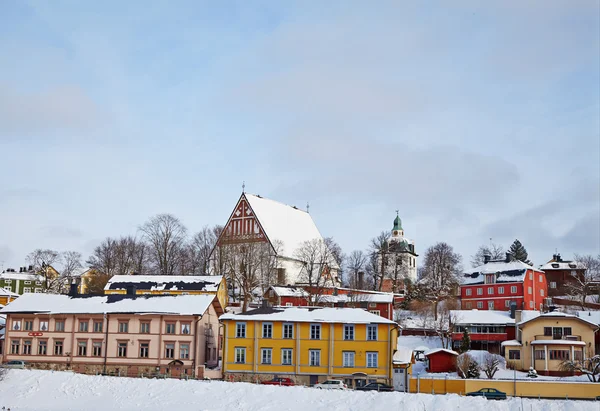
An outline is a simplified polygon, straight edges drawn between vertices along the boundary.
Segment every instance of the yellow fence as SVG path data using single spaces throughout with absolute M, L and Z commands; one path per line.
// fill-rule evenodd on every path
M 535 381 L 520 381 L 498 380 L 450 379 L 410 378 L 410 393 L 422 392 L 420 393 L 438 394 L 453 393 L 464 395 L 465 393 L 477 391 L 483 388 L 494 388 L 505 393 L 509 396 L 540 398 L 545 398 L 594 399 L 600 395 L 600 383 L 570 382 L 545 381 L 541 380 Z

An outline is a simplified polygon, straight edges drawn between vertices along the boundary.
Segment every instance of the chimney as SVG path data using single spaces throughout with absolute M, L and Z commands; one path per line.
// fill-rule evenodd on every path
M 516 309 L 517 307 L 516 302 L 512 301 L 510 303 L 510 317 L 511 319 L 515 319 L 516 313 Z
M 358 271 L 358 283 L 357 285 L 358 289 L 363 289 L 364 287 L 364 272 L 360 271 L 359 273 Z
M 269 303 L 267 299 L 263 299 L 261 303 L 261 308 L 267 308 L 269 307 Z
M 74 281 L 72 281 L 70 285 L 69 294 L 67 295 L 71 296 L 75 296 L 78 295 L 78 284 Z
M 338 294 L 338 289 L 339 288 L 335 287 L 333 289 L 332 295 L 337 296 Z
M 515 324 L 520 323 L 522 320 L 522 310 L 516 310 L 515 313 Z
M 560 253 L 559 253 L 557 254 L 556 255 L 556 262 L 563 262 L 562 258 L 561 257 Z
M 135 296 L 136 294 L 136 286 L 132 284 L 130 284 L 126 286 L 126 295 L 131 296 Z
M 484 254 L 484 264 L 485 264 L 489 263 L 491 259 L 491 255 L 487 254 Z
M 33 267 L 33 265 L 29 265 L 28 271 L 30 271 L 30 272 L 34 270 Z
M 505 262 L 508 262 L 506 263 L 513 261 L 513 258 L 511 253 L 510 252 L 506 252 L 506 255 Z
M 281 285 L 285 284 L 285 268 L 277 268 L 277 284 Z

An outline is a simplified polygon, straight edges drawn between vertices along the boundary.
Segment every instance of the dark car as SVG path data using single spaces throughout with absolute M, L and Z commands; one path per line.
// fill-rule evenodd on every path
M 365 391 L 378 391 L 389 392 L 394 391 L 393 387 L 382 383 L 373 382 L 375 383 L 370 383 L 360 387 L 357 387 L 356 390 Z
M 271 380 L 267 381 L 263 381 L 262 384 L 267 385 L 271 385 L 290 386 L 294 386 L 295 384 L 290 378 L 276 377 Z
M 493 388 L 484 388 L 477 391 L 468 393 L 465 395 L 470 396 L 482 396 L 488 399 L 503 400 L 507 398 L 506 393 L 505 393 Z

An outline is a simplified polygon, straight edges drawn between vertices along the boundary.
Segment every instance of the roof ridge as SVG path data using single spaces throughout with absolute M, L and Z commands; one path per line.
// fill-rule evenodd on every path
M 293 206 L 282 202 L 280 201 L 265 197 L 256 194 L 248 193 L 244 193 L 245 195 L 249 195 L 255 197 L 259 199 L 266 200 L 285 206 L 289 207 L 297 211 L 301 211 L 302 212 L 310 215 L 307 211 L 297 207 L 298 206 Z

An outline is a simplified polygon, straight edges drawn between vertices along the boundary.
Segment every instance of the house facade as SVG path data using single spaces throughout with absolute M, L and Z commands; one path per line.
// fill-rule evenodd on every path
M 13 269 L 8 269 L 0 274 L 0 288 L 1 288 L 13 294 L 21 295 L 27 293 L 41 293 L 44 288 L 44 278 L 41 276 L 36 274 L 32 271 L 25 271 L 17 272 Z
M 576 261 L 566 261 L 562 259 L 561 255 L 557 253 L 552 256 L 554 257 L 540 268 L 545 272 L 548 284 L 548 292 L 550 297 L 559 296 L 567 296 L 571 291 L 569 286 L 578 282 L 578 281 L 583 281 L 586 269 L 584 265 Z
M 20 296 L 20 295 L 12 291 L 11 291 L 7 288 L 2 287 L 1 289 L 0 287 L 0 305 L 4 306 L 13 301 Z
M 226 280 L 223 276 L 182 276 L 160 275 L 115 275 L 109 279 L 104 289 L 105 295 L 126 294 L 129 290 L 138 295 L 215 295 L 218 299 L 222 307 L 226 307 L 228 302 L 228 296 Z
M 561 364 L 565 361 L 581 361 L 595 355 L 595 334 L 598 329 L 598 325 L 586 319 L 560 312 L 549 312 L 528 320 L 517 323 L 517 336 L 516 340 L 504 342 L 506 363 L 511 363 L 519 370 L 527 370 L 532 366 L 539 374 L 548 375 L 562 375 L 566 374 L 561 369 Z
M 470 349 L 477 350 L 484 350 L 496 354 L 501 354 L 501 343 L 507 340 L 513 340 L 515 337 L 515 316 L 511 316 L 511 312 L 494 310 L 487 310 L 483 311 L 475 310 L 454 310 L 450 312 L 453 319 L 453 327 L 452 334 L 453 348 L 456 350 L 460 349 L 465 329 L 468 331 L 471 343 Z
M 508 311 L 512 302 L 516 303 L 518 310 L 542 310 L 548 294 L 546 277 L 544 272 L 518 260 L 514 260 L 508 252 L 505 260 L 488 260 L 482 265 L 464 273 L 461 279 L 462 283 L 460 287 L 461 309 L 466 310 L 474 309 L 483 310 L 497 310 Z
M 223 362 L 224 378 L 233 381 L 257 381 L 270 379 L 277 375 L 291 378 L 297 384 L 312 385 L 330 378 L 342 379 L 350 386 L 361 386 L 371 381 L 392 382 L 392 359 L 397 345 L 398 327 L 394 322 L 360 309 L 336 308 L 270 307 L 263 304 L 263 307 L 241 314 L 225 314 L 221 318 L 224 328 L 225 344 Z
M 65 295 L 43 294 L 25 294 L 0 311 L 6 318 L 4 361 L 23 360 L 35 368 L 65 370 L 91 374 L 102 373 L 132 376 L 159 375 L 201 377 L 211 372 L 206 369 L 217 366 L 219 357 L 218 334 L 219 330 L 218 317 L 222 312 L 222 307 L 216 298 L 210 295 L 182 296 L 151 296 L 115 295 L 92 297 L 70 297 Z

